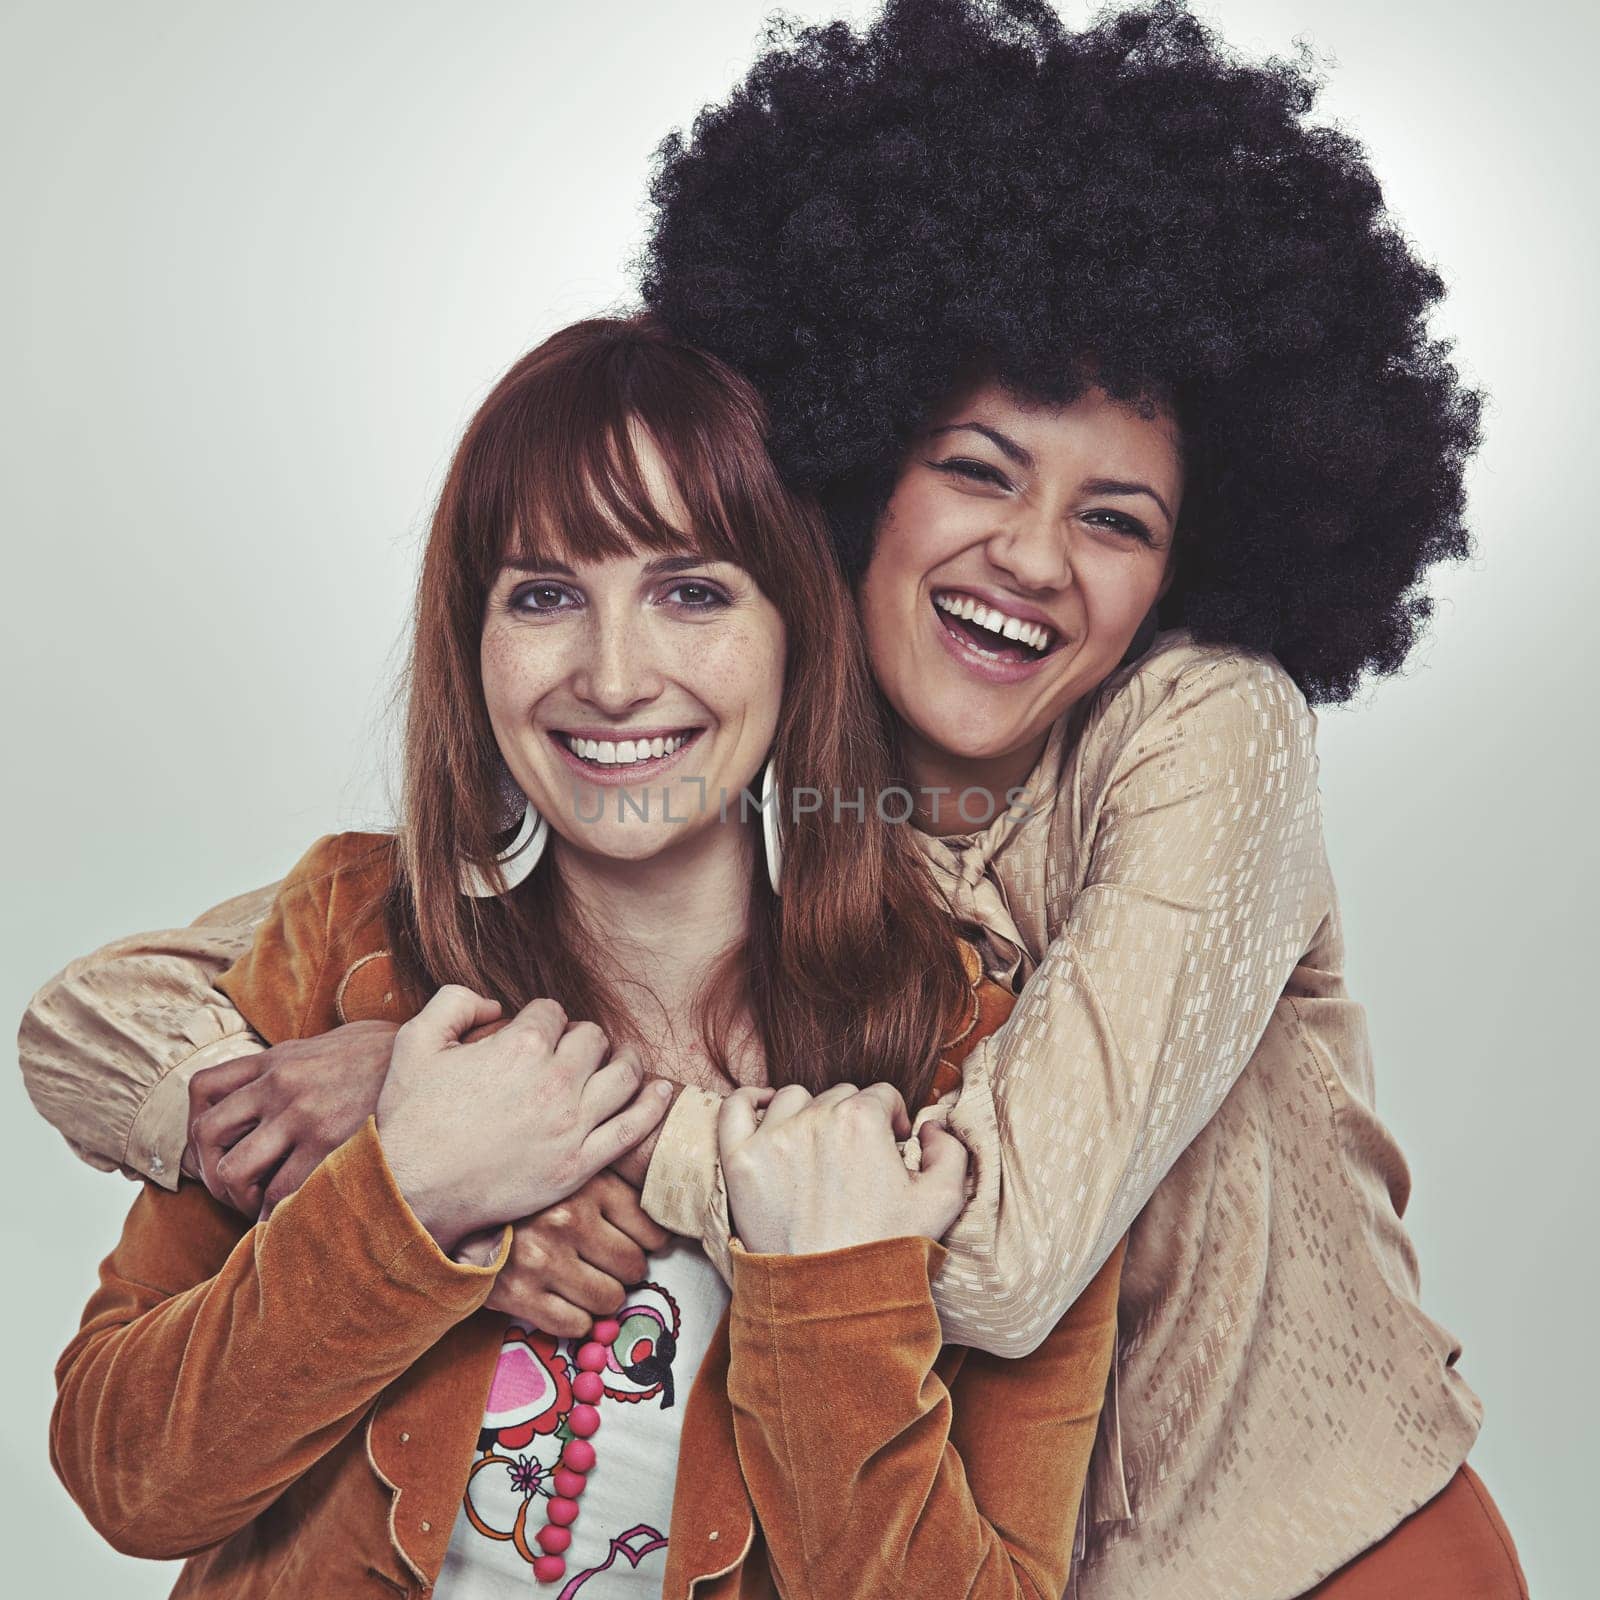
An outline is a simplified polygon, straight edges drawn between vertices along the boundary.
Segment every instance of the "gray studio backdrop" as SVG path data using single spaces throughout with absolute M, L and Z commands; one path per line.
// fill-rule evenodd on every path
M 724 91 L 751 55 L 767 0 L 602 0 L 584 5 L 319 0 L 9 0 L 0 14 L 0 196 L 8 239 L 0 264 L 7 898 L 1 1012 L 18 1018 L 33 988 L 73 956 L 121 932 L 183 921 L 234 891 L 278 877 L 317 834 L 388 818 L 384 710 L 429 501 L 460 425 L 502 367 L 559 323 L 626 302 L 648 157 L 658 137 Z M 1581 274 L 1596 252 L 1591 164 L 1578 142 L 1598 40 L 1588 7 L 1549 5 L 1517 18 L 1486 0 L 1223 0 L 1204 9 L 1241 48 L 1285 52 L 1302 35 L 1333 59 L 1324 110 L 1368 142 L 1393 209 L 1453 287 L 1441 325 L 1494 401 L 1471 489 L 1479 560 L 1446 576 L 1434 635 L 1405 677 L 1320 720 L 1327 827 L 1347 915 L 1353 985 L 1370 1009 L 1383 1112 L 1410 1154 L 1426 1308 L 1464 1340 L 1464 1370 L 1488 1407 L 1475 1462 L 1502 1503 L 1537 1596 L 1581 1595 L 1592 1521 L 1592 1242 L 1594 790 L 1592 643 L 1595 314 Z M 117 1557 L 92 1534 L 51 1474 L 45 1453 L 52 1371 L 134 1190 L 77 1164 L 5 1071 L 0 1213 L 11 1295 L 0 1333 L 0 1488 L 9 1593 L 166 1595 L 176 1569 Z

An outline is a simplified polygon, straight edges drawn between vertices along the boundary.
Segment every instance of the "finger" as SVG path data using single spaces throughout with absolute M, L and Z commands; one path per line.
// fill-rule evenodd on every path
M 815 1097 L 801 1085 L 787 1085 L 777 1089 L 766 1106 L 761 1121 L 762 1126 L 776 1126 L 787 1121 L 809 1106 Z
M 590 1267 L 615 1279 L 626 1287 L 641 1282 L 648 1270 L 647 1251 L 633 1239 L 603 1218 L 594 1220 L 581 1237 L 572 1239 L 572 1246 L 578 1258 Z
M 591 1130 L 580 1149 L 580 1166 L 584 1180 L 612 1163 L 655 1130 L 666 1114 L 671 1102 L 671 1086 L 661 1080 L 652 1080 L 621 1112 Z
M 755 1132 L 758 1125 L 757 1109 L 765 1105 L 770 1113 L 770 1104 L 777 1090 L 744 1086 L 724 1097 L 718 1109 L 717 1132 L 719 1159 L 725 1159 L 730 1152 L 748 1140 Z
M 203 1111 L 190 1125 L 190 1136 L 198 1148 L 206 1143 L 219 1150 L 235 1142 L 259 1120 L 265 1111 L 265 1093 L 261 1083 L 257 1081 L 245 1085 Z
M 190 1125 L 189 1136 L 201 1178 L 213 1195 L 222 1199 L 214 1180 L 215 1168 L 222 1155 L 257 1125 L 262 1114 L 263 1087 L 258 1081 L 246 1085 L 200 1114 Z
M 908 1138 L 911 1131 L 911 1121 L 902 1094 L 894 1085 L 884 1082 L 876 1082 L 862 1089 L 859 1095 L 860 1099 L 879 1106 L 884 1110 L 896 1138 Z
M 854 1097 L 862 1092 L 860 1086 L 848 1082 L 832 1085 L 812 1095 L 811 1104 L 831 1104 Z
M 296 1146 L 280 1165 L 268 1182 L 261 1201 L 260 1220 L 266 1221 L 278 1205 L 299 1189 L 320 1162 L 315 1150 Z
M 198 1070 L 189 1078 L 188 1097 L 190 1121 L 221 1099 L 252 1082 L 269 1068 L 271 1051 L 254 1051 L 245 1055 Z
M 595 1319 L 593 1314 L 547 1292 L 518 1292 L 515 1282 L 503 1273 L 486 1301 L 488 1308 L 514 1317 L 556 1338 L 584 1338 L 591 1330 Z
M 581 1021 L 569 1025 L 555 1049 L 555 1059 L 571 1070 L 586 1078 L 593 1075 L 606 1060 L 610 1049 L 610 1043 L 606 1034 L 596 1023 Z
M 919 1171 L 912 1175 L 914 1182 L 930 1181 L 936 1184 L 950 1184 L 964 1191 L 965 1181 L 970 1158 L 966 1146 L 940 1123 L 931 1119 L 923 1123 L 919 1131 L 921 1158 Z
M 589 1077 L 580 1097 L 581 1113 L 591 1125 L 615 1114 L 635 1096 L 644 1081 L 644 1068 L 637 1049 L 626 1045 L 608 1062 Z
M 567 1027 L 568 1019 L 565 1010 L 554 1000 L 542 998 L 531 1002 L 519 1011 L 511 1024 L 519 1031 L 530 1035 L 551 1052 L 557 1047 Z
M 545 1277 L 541 1286 L 545 1291 L 597 1317 L 610 1315 L 620 1309 L 626 1301 L 626 1284 L 639 1282 L 645 1274 L 641 1271 L 624 1279 L 574 1256 L 563 1261 L 559 1267 Z
M 460 985 L 450 984 L 442 987 L 404 1027 L 415 1038 L 436 1049 L 457 1045 L 465 1034 L 473 1028 L 494 1020 L 502 1013 L 499 1003 Z
M 267 1182 L 293 1146 L 293 1138 L 282 1119 L 261 1124 L 223 1153 L 212 1168 L 212 1182 L 207 1184 L 214 1196 L 247 1217 L 257 1217 Z
M 605 1172 L 596 1176 L 607 1181 L 599 1196 L 601 1215 L 648 1254 L 665 1248 L 673 1236 L 671 1232 L 654 1221 L 642 1207 L 640 1191 L 613 1173 Z

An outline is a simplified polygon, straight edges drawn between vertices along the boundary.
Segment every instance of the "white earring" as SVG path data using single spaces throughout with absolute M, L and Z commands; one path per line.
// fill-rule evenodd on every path
M 547 822 L 529 802 L 516 835 L 509 847 L 497 860 L 504 878 L 504 892 L 510 892 L 528 878 L 543 854 L 549 831 Z M 476 898 L 491 898 L 501 893 L 488 873 L 474 863 L 462 862 L 460 869 L 460 889 L 463 894 Z
M 770 885 L 775 894 L 781 894 L 780 884 L 783 850 L 774 760 L 770 758 L 763 772 L 761 791 L 761 805 L 763 840 Z

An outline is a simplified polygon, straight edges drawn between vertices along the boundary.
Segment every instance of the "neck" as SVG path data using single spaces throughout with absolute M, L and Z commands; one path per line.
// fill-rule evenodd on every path
M 663 1021 L 656 1003 L 666 1012 L 665 1023 L 681 1039 L 688 1039 L 700 989 L 713 964 L 745 936 L 749 927 L 754 839 L 750 826 L 732 822 L 702 828 L 691 838 L 642 862 L 582 853 L 559 839 L 552 842 L 563 878 L 588 927 L 598 933 L 598 947 L 621 1002 L 648 1038 Z
M 977 831 L 1008 808 L 1010 792 L 1023 786 L 1040 757 L 1048 739 L 1048 729 L 1020 749 L 994 757 L 964 758 L 929 743 L 909 728 L 901 728 L 901 750 L 903 766 L 916 803 L 911 822 L 925 833 L 937 837 Z

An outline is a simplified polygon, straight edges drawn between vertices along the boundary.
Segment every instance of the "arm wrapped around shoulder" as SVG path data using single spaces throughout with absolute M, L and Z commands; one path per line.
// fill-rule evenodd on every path
M 261 1050 L 262 1042 L 215 984 L 218 976 L 248 950 L 259 926 L 272 910 L 281 885 L 271 884 L 215 906 L 187 927 L 138 934 L 118 939 L 69 964 L 37 992 L 23 1017 L 17 1040 L 24 1082 L 35 1107 L 87 1164 L 176 1188 L 186 1135 L 188 1081 L 198 1070 Z
M 1159 652 L 1114 693 L 1087 727 L 1058 805 L 1045 884 L 1054 936 L 1006 1024 L 969 1054 L 947 1124 L 973 1154 L 975 1193 L 944 1241 L 949 1253 L 933 1289 L 947 1337 L 1002 1355 L 1021 1356 L 1037 1346 L 1124 1235 L 1160 1180 L 1217 1109 L 1257 1047 L 1275 1005 L 1332 904 L 1318 798 L 1313 716 L 1296 686 L 1271 658 L 1186 644 Z

